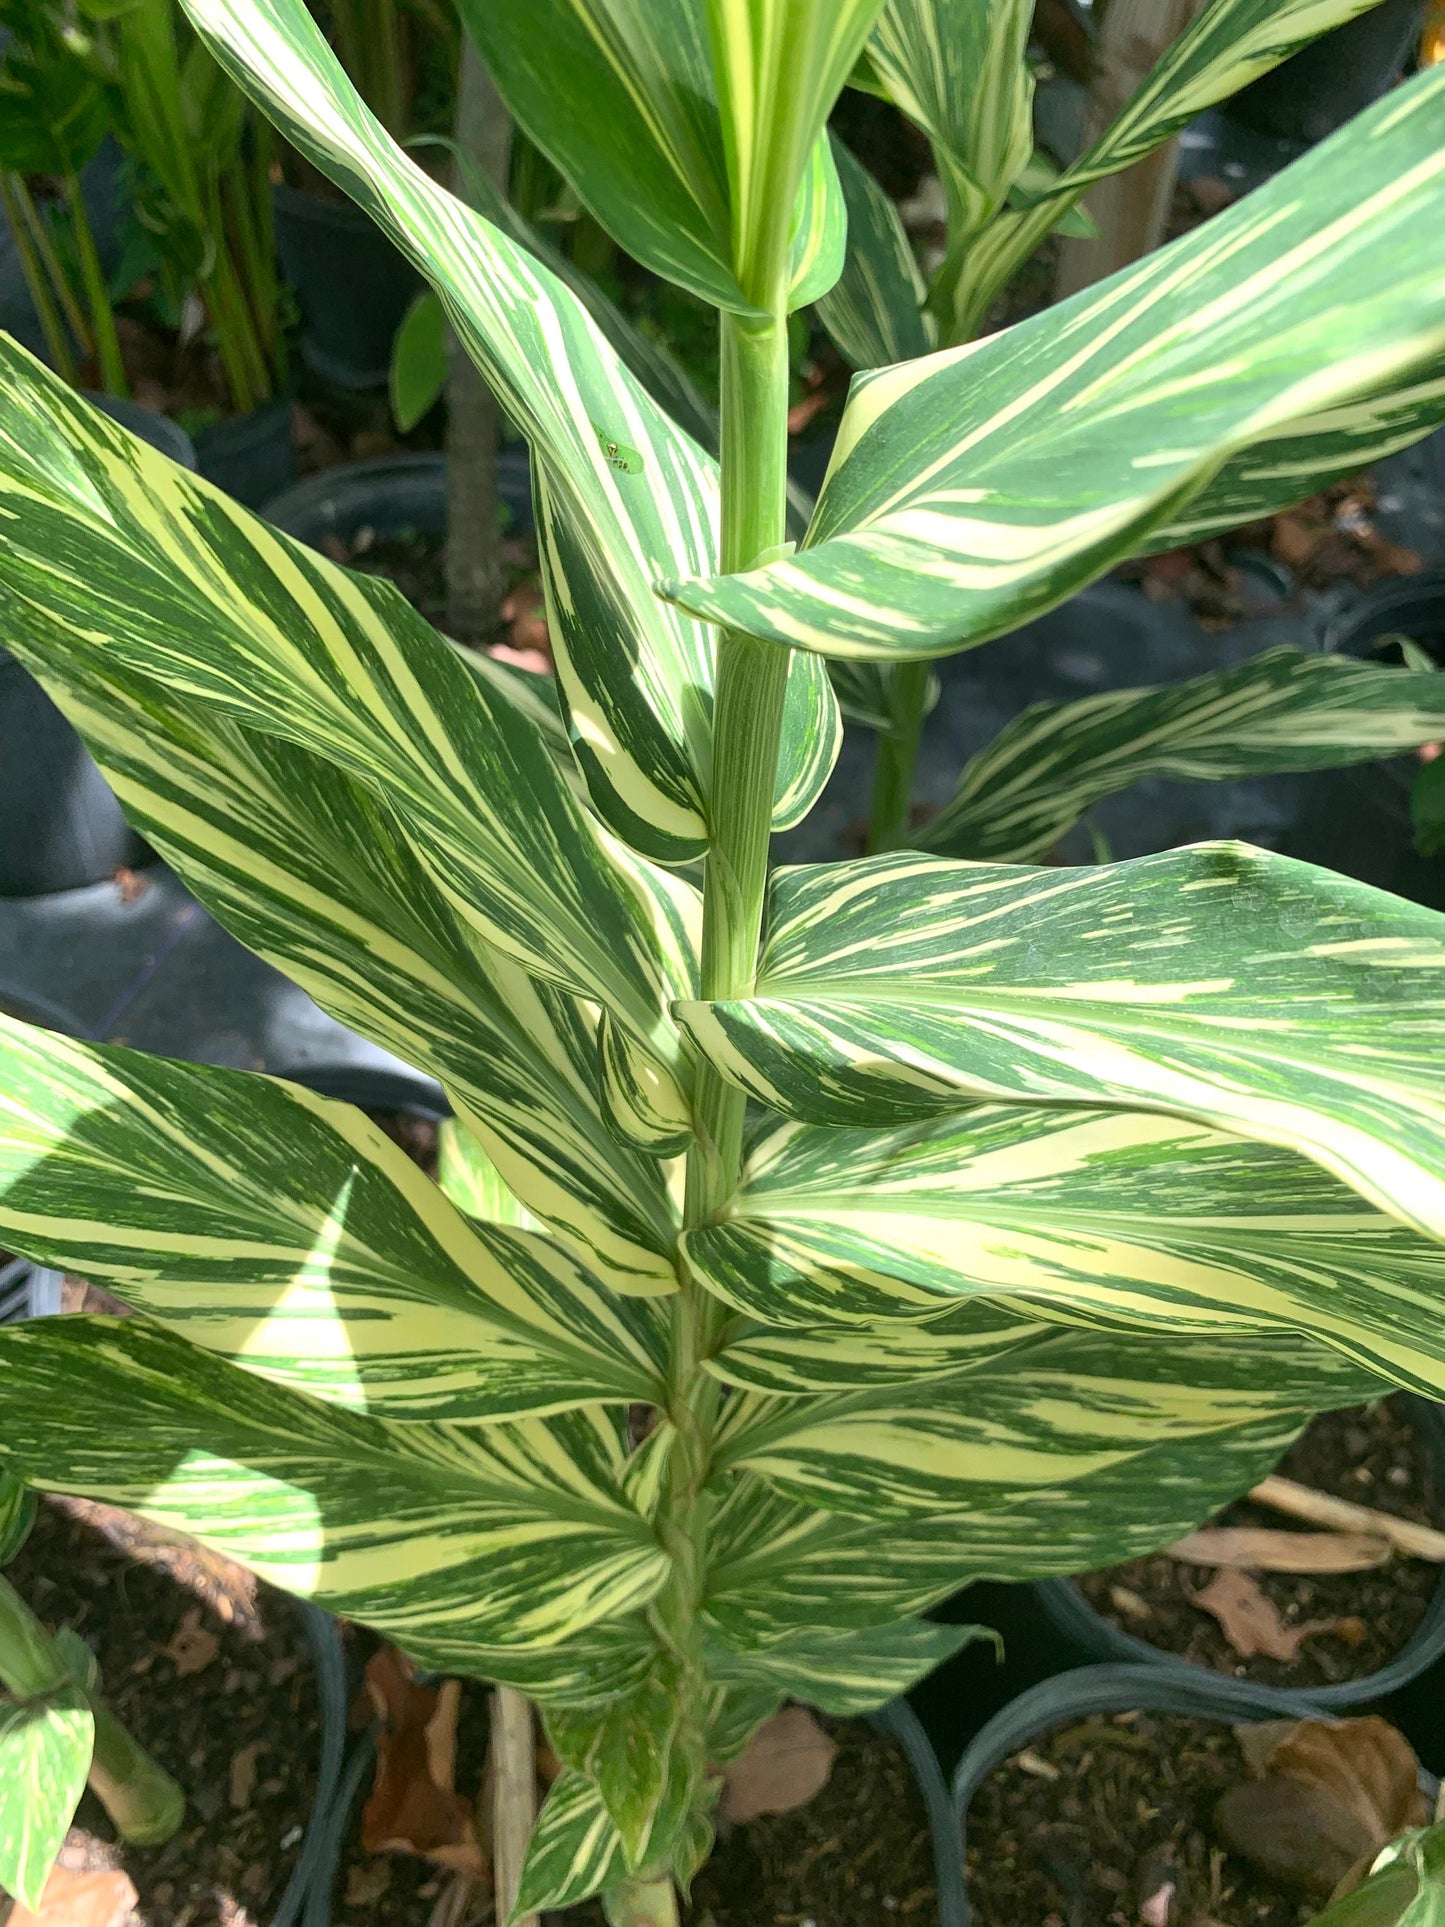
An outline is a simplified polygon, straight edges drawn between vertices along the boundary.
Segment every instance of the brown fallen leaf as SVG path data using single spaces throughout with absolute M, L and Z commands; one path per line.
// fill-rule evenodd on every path
M 1227 1844 L 1277 1880 L 1324 1899 L 1401 1830 L 1424 1824 L 1428 1816 L 1419 1785 L 1419 1762 L 1404 1735 L 1377 1715 L 1351 1719 L 1269 1722 L 1235 1729 L 1245 1761 L 1256 1778 L 1227 1790 L 1215 1807 L 1215 1826 Z
M 1249 1527 L 1207 1527 L 1191 1533 L 1168 1548 L 1169 1556 L 1184 1563 L 1244 1570 L 1298 1573 L 1341 1573 L 1366 1570 L 1387 1563 L 1393 1554 L 1389 1542 L 1378 1536 L 1359 1533 L 1309 1533 Z
M 787 1705 L 759 1728 L 742 1754 L 725 1769 L 719 1815 L 726 1821 L 739 1824 L 765 1813 L 787 1812 L 806 1803 L 827 1784 L 838 1746 L 804 1707 Z
M 264 1742 L 254 1742 L 240 1749 L 232 1758 L 229 1770 L 229 1803 L 232 1810 L 241 1811 L 249 1808 L 256 1781 L 259 1756 L 264 1749 Z
M 1333 1632 L 1357 1644 L 1361 1629 L 1358 1621 L 1347 1619 L 1321 1619 L 1289 1624 L 1250 1574 L 1222 1566 L 1208 1585 L 1192 1595 L 1193 1605 L 1214 1615 L 1231 1647 L 1243 1658 L 1262 1655 L 1288 1663 L 1296 1659 L 1304 1639 Z
M 201 1608 L 192 1608 L 186 1612 L 179 1627 L 163 1650 L 173 1661 L 178 1677 L 186 1677 L 201 1672 L 214 1663 L 220 1652 L 220 1641 L 217 1635 L 201 1625 Z
M 451 1870 L 482 1878 L 490 1872 L 478 1842 L 471 1805 L 455 1791 L 456 1724 L 460 1703 L 460 1681 L 447 1679 L 438 1686 L 420 1685 L 411 1664 L 394 1647 L 382 1647 L 366 1665 L 366 1685 L 380 1722 L 375 1780 L 362 1818 L 362 1844 L 367 1852 L 399 1851 L 417 1854 Z
M 119 1927 L 138 1906 L 138 1892 L 127 1874 L 119 1870 L 77 1872 L 58 1865 L 51 1870 L 44 1887 L 41 1910 L 36 1914 L 16 1900 L 8 1917 L 7 1927 Z

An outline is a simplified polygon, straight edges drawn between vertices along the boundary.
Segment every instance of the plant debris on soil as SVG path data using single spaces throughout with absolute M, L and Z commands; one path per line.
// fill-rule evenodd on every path
M 59 1863 L 73 1874 L 123 1870 L 139 1896 L 123 1927 L 267 1927 L 294 1867 L 314 1797 L 321 1733 L 310 1650 L 295 1602 L 206 1550 L 109 1507 L 70 1498 L 42 1502 L 31 1537 L 7 1568 L 7 1576 L 48 1627 L 71 1626 L 96 1652 L 106 1696 L 124 1725 L 181 1784 L 188 1802 L 181 1828 L 168 1844 L 148 1849 L 120 1845 L 101 1805 L 86 1792 Z
M 1253 1577 L 1287 1629 L 1310 1621 L 1335 1622 L 1301 1641 L 1296 1658 L 1283 1660 L 1262 1652 L 1246 1658 L 1230 1643 L 1219 1620 L 1193 1602 L 1215 1577 L 1214 1569 L 1180 1561 L 1164 1552 L 1082 1577 L 1078 1582 L 1090 1604 L 1119 1628 L 1204 1667 L 1270 1685 L 1304 1688 L 1365 1677 L 1395 1658 L 1421 1623 L 1441 1578 L 1440 1567 L 1402 1556 L 1369 1570 L 1341 1573 L 1258 1572 Z M 1421 1431 L 1405 1417 L 1397 1399 L 1322 1415 L 1311 1422 L 1279 1464 L 1279 1473 L 1306 1486 L 1426 1525 L 1442 1524 L 1438 1477 L 1432 1453 Z M 1215 1524 L 1289 1530 L 1294 1522 L 1245 1500 L 1216 1514 Z
M 385 536 L 365 525 L 347 539 L 335 534 L 324 537 L 321 546 L 329 558 L 359 572 L 388 579 L 396 585 L 407 601 L 433 626 L 444 630 L 447 599 L 445 571 L 445 536 L 437 531 L 406 529 Z M 522 666 L 550 667 L 550 648 L 544 615 L 535 546 L 530 537 L 505 537 L 500 548 L 508 574 L 508 592 L 501 611 L 503 624 L 494 641 L 516 650 L 540 652 L 542 660 Z
M 975 1927 L 1131 1927 L 1144 1920 L 1154 1927 L 1297 1927 L 1317 1913 L 1317 1904 L 1274 1884 L 1224 1847 L 1216 1836 L 1211 1815 L 1220 1796 L 1250 1777 L 1238 1741 L 1225 1724 L 1180 1717 L 1128 1713 L 1093 1717 L 1054 1729 L 995 1770 L 976 1791 L 967 1815 L 966 1867 Z

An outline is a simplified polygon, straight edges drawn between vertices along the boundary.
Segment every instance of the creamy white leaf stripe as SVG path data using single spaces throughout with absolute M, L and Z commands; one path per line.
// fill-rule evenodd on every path
M 1445 67 L 1413 79 L 1223 215 L 1093 288 L 988 339 L 857 380 L 807 541 L 797 555 L 742 575 L 662 584 L 662 592 L 698 616 L 821 653 L 878 658 L 937 655 L 983 641 L 1050 607 L 1181 518 L 1222 467 L 1262 442 L 1290 442 L 1297 465 L 1292 494 L 1302 497 L 1335 470 L 1346 441 L 1358 456 L 1367 441 L 1361 418 L 1411 391 L 1416 433 L 1445 417 L 1445 395 L 1420 393 L 1445 358 L 1445 261 L 1419 246 L 1420 224 L 1445 219 L 1445 154 L 1438 141 Z M 1314 466 L 1306 423 L 1324 418 Z
M 1384 1210 L 1434 1236 L 1445 1236 L 1445 944 L 1439 915 L 1356 882 L 1246 845 L 1217 843 L 1095 868 L 1051 869 L 960 863 L 913 853 L 778 873 L 773 886 L 770 931 L 751 998 L 679 1007 L 684 1026 L 710 1061 L 774 1111 L 806 1122 L 884 1127 L 945 1113 L 977 1098 L 1152 1110 L 1189 1117 L 1306 1154 Z
M 0 1885 L 34 1915 L 41 1911 L 44 1888 L 84 1791 L 94 1745 L 94 1716 L 80 1687 L 67 1682 L 41 1699 L 0 1702 Z

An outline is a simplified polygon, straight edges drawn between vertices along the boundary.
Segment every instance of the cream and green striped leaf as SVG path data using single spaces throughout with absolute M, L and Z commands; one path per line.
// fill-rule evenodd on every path
M 476 932 L 539 974 L 603 1001 L 655 1048 L 671 1048 L 660 1002 L 693 972 L 687 928 L 696 894 L 615 843 L 576 802 L 542 739 L 495 687 L 476 678 L 387 581 L 352 574 L 301 547 L 113 425 L 13 344 L 0 344 L 0 587 L 7 601 L 6 645 L 31 668 L 61 677 L 104 659 L 235 721 L 299 744 L 354 777 L 400 811 L 426 868 Z
M 7 1471 L 0 1469 L 0 1567 L 8 1564 L 25 1543 L 34 1521 L 37 1503 L 36 1494 Z
M 841 1633 L 825 1630 L 792 1632 L 764 1649 L 735 1651 L 719 1638 L 710 1652 L 710 1671 L 721 1681 L 766 1688 L 839 1717 L 855 1716 L 872 1711 L 906 1691 L 937 1666 L 977 1638 L 998 1638 L 990 1629 L 969 1625 L 936 1624 L 909 1618 L 875 1629 Z
M 446 1198 L 469 1218 L 491 1224 L 511 1225 L 523 1230 L 537 1230 L 538 1222 L 510 1189 L 474 1131 L 456 1116 L 443 1118 L 438 1126 L 436 1184 Z
M 94 1718 L 83 1690 L 68 1681 L 41 1698 L 0 1703 L 0 1886 L 34 1915 L 41 1913 L 43 1892 L 86 1785 L 94 1744 Z
M 362 784 L 289 742 L 252 731 L 118 668 L 99 648 L 67 657 L 61 677 L 42 668 L 46 684 L 84 737 L 132 817 L 231 933 L 302 985 L 329 1013 L 441 1080 L 517 1198 L 615 1289 L 647 1293 L 672 1291 L 677 1210 L 661 1166 L 620 1142 L 605 1118 L 599 1087 L 595 1021 L 566 993 L 531 978 L 515 963 L 474 936 L 419 863 L 394 814 Z
M 467 1223 L 414 1162 L 359 1111 L 280 1081 L 60 1038 L 0 1016 L 0 1238 L 24 1256 L 99 1280 L 185 1338 L 266 1377 L 341 1404 L 394 1419 L 485 1420 L 570 1409 L 594 1400 L 655 1400 L 662 1384 L 645 1313 L 602 1289 L 554 1242 L 510 1227 Z
M 836 658 L 829 661 L 829 670 L 842 712 L 848 721 L 881 733 L 890 732 L 903 721 L 895 675 L 897 665 L 886 662 Z M 936 706 L 941 693 L 941 683 L 936 673 L 930 670 L 920 714 L 927 716 Z
M 550 1679 L 553 1696 L 596 1691 L 604 1662 L 623 1672 L 636 1664 L 636 1636 L 613 1634 L 597 1646 L 591 1628 L 644 1605 L 666 1578 L 667 1562 L 647 1525 L 622 1496 L 623 1453 L 615 1425 L 599 1409 L 485 1426 L 400 1423 L 347 1410 L 242 1370 L 142 1319 L 39 1320 L 0 1332 L 0 1460 L 41 1489 L 99 1497 L 198 1540 L 279 1586 L 380 1630 L 425 1665 L 508 1681 L 516 1654 L 522 1683 Z M 529 1658 L 546 1651 L 547 1666 L 529 1671 Z
M 1445 154 L 1437 135 L 1445 100 L 1445 68 L 1435 67 L 1406 84 L 1226 213 L 1097 286 L 988 339 L 857 379 L 806 543 L 796 555 L 738 575 L 663 585 L 663 592 L 695 615 L 823 654 L 884 659 L 938 655 L 981 642 L 1054 605 L 1183 517 L 1224 466 L 1262 443 L 1290 444 L 1297 498 L 1338 470 L 1348 422 L 1411 413 L 1417 434 L 1445 417 L 1445 261 L 1418 245 L 1422 223 L 1445 220 Z M 1325 421 L 1317 442 L 1302 424 Z
M 574 1907 L 625 1874 L 621 1839 L 595 1784 L 580 1772 L 565 1767 L 546 1795 L 529 1843 L 519 1885 L 517 1912 L 534 1913 Z
M 873 74 L 896 105 L 928 135 L 949 202 L 950 246 L 960 247 L 1002 207 L 1009 190 L 1033 154 L 1033 76 L 1026 57 L 1033 20 L 1033 0 L 888 0 L 867 46 Z
M 615 832 L 658 861 L 679 861 L 701 853 L 707 817 L 713 651 L 709 633 L 658 603 L 650 586 L 659 575 L 716 568 L 717 473 L 715 465 L 665 413 L 618 355 L 574 293 L 531 253 L 424 174 L 365 109 L 300 0 L 191 0 L 189 16 L 220 62 L 294 144 L 374 218 L 435 289 L 459 338 L 530 445 L 553 639 L 573 744 L 597 808 Z M 814 669 L 794 670 L 780 785 L 779 820 L 795 820 L 825 781 L 837 750 L 837 716 L 828 687 Z M 554 58 L 558 50 L 529 8 L 526 32 Z
M 870 172 L 835 135 L 832 145 L 847 210 L 847 252 L 839 281 L 816 302 L 817 315 L 844 357 L 856 369 L 875 368 L 925 355 L 934 346 L 934 332 L 922 307 L 927 293 L 912 246 L 894 204 Z
M 1177 684 L 1112 691 L 1071 703 L 1036 704 L 1027 709 L 965 767 L 954 796 L 912 841 L 935 854 L 1009 862 L 1039 859 L 1093 805 L 1147 776 L 1203 781 L 1341 766 L 1393 755 L 1445 736 L 1445 673 L 1419 672 L 1279 647 Z
M 1161 1111 L 1301 1151 L 1389 1214 L 1445 1238 L 1445 926 L 1436 913 L 1338 875 L 1245 845 L 1218 842 L 1111 865 L 1059 870 L 953 862 L 916 853 L 779 872 L 772 887 L 770 930 L 751 997 L 678 1007 L 685 1030 L 719 1070 L 777 1113 L 806 1122 L 887 1128 L 947 1112 L 979 1099 Z
M 685 1732 L 688 1709 L 682 1696 L 683 1678 L 676 1659 L 660 1651 L 656 1664 L 634 1690 L 596 1708 L 552 1708 L 546 1719 L 547 1735 L 562 1764 L 584 1776 L 596 1789 L 612 1825 L 616 1828 L 626 1869 L 634 1870 L 651 1858 L 663 1859 L 676 1829 L 697 1799 L 705 1763 L 695 1740 Z
M 1233 1338 L 1171 1332 L 1167 1345 L 1145 1335 L 1042 1328 L 1034 1342 L 941 1381 L 884 1386 L 802 1400 L 747 1393 L 728 1403 L 719 1428 L 716 1468 L 750 1471 L 784 1493 L 827 1510 L 885 1519 L 989 1509 L 1008 1494 L 1063 1486 L 1126 1464 L 1152 1448 L 1308 1413 L 1329 1404 L 1334 1387 L 1349 1386 L 1348 1397 L 1366 1397 L 1382 1388 L 1382 1380 L 1302 1339 L 1272 1345 L 1270 1378 L 1261 1382 L 1252 1349 Z
M 713 1367 L 721 1378 L 779 1394 L 937 1376 L 1029 1344 L 1031 1318 L 1163 1334 L 1292 1331 L 1336 1348 L 1363 1368 L 1436 1399 L 1445 1392 L 1445 1245 L 1367 1206 L 1355 1193 L 1297 1154 L 1161 1114 L 979 1105 L 945 1120 L 886 1132 L 794 1126 L 774 1127 L 752 1150 L 742 1189 L 723 1222 L 686 1234 L 691 1273 L 760 1322 L 725 1346 Z

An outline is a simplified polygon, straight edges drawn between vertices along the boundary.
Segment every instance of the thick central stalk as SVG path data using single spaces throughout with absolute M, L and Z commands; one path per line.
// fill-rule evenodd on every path
M 701 991 L 705 998 L 727 998 L 750 990 L 757 964 L 789 653 L 776 645 L 729 632 L 720 638 L 715 695 L 709 848 L 705 863 Z M 722 1393 L 702 1366 L 717 1346 L 727 1308 L 685 1276 L 675 1302 L 667 1414 L 677 1430 L 657 1527 L 671 1560 L 671 1577 L 653 1609 L 653 1623 L 681 1671 L 679 1690 L 696 1724 L 686 1741 L 701 1760 L 705 1675 L 699 1616 L 707 1582 L 712 1442 Z M 788 369 L 786 313 L 780 300 L 774 313 L 754 321 L 727 314 L 721 316 L 722 568 L 736 573 L 782 543 L 785 531 Z M 697 1141 L 688 1158 L 684 1220 L 690 1228 L 708 1220 L 734 1192 L 740 1175 L 745 1097 L 705 1063 L 698 1066 L 695 1105 Z M 624 1885 L 611 1916 L 625 1927 L 667 1927 L 677 1917 L 670 1875 L 660 1868 Z

